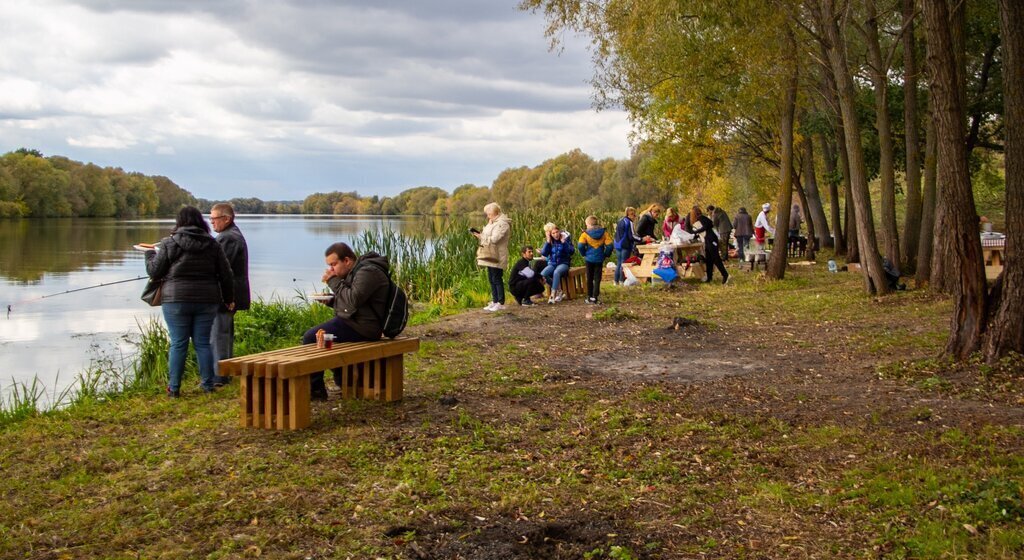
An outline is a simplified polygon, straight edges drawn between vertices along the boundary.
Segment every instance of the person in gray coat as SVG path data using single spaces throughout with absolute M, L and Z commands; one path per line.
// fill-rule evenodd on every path
M 335 342 L 357 342 L 380 340 L 382 333 L 382 322 L 387 312 L 387 301 L 389 289 L 389 264 L 386 258 L 374 252 L 368 252 L 361 256 L 356 255 L 349 245 L 339 242 L 328 247 L 325 253 L 325 261 L 328 267 L 322 278 L 335 295 L 327 304 L 333 307 L 336 317 L 305 332 L 302 341 L 304 345 L 316 342 L 316 334 L 321 329 L 328 334 L 333 334 Z M 327 400 L 327 390 L 324 381 L 324 371 L 311 374 L 311 399 Z M 335 375 L 335 383 L 339 384 L 340 376 Z
M 723 262 L 728 260 L 728 252 L 730 236 L 733 230 L 733 225 L 727 214 L 721 207 L 709 206 L 708 210 L 711 214 L 713 224 L 719 239 L 719 246 L 720 252 Z
M 737 214 L 733 220 L 735 228 L 734 232 L 737 242 L 737 257 L 741 262 L 745 260 L 745 252 L 749 242 L 753 235 L 753 221 L 745 207 L 740 207 Z
M 223 250 L 231 267 L 234 279 L 235 306 L 232 310 L 223 305 L 215 317 L 211 337 L 211 343 L 214 355 L 214 366 L 216 375 L 214 381 L 214 386 L 222 386 L 228 383 L 230 378 L 219 376 L 219 361 L 233 357 L 234 327 L 234 316 L 237 311 L 249 310 L 251 298 L 248 271 L 248 253 L 246 240 L 236 224 L 233 207 L 227 203 L 217 203 L 211 208 L 209 219 L 213 230 L 217 233 L 216 240 Z

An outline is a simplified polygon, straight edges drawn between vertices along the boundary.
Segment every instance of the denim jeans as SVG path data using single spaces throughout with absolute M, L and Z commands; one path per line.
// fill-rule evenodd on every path
M 627 249 L 620 249 L 615 252 L 617 252 L 617 264 L 614 277 L 615 283 L 620 284 L 625 281 L 625 277 L 622 271 L 622 263 L 631 257 L 631 251 Z
M 738 259 L 742 261 L 745 260 L 745 255 L 747 248 L 747 246 L 752 236 L 743 235 L 741 236 L 736 236 L 737 242 L 737 255 Z
M 547 279 L 551 286 L 552 294 L 553 297 L 555 291 L 559 290 L 561 279 L 569 271 L 569 265 L 564 263 L 556 266 L 550 264 L 545 267 L 542 272 L 542 276 Z
M 214 360 L 210 339 L 214 319 L 220 306 L 216 303 L 180 302 L 166 302 L 161 305 L 170 338 L 169 361 L 169 388 L 174 391 L 180 390 L 190 338 L 195 348 L 199 368 L 200 382 L 203 389 L 212 390 L 214 381 Z
M 505 300 L 505 294 L 503 278 L 504 269 L 496 267 L 487 267 L 488 279 L 490 284 L 492 296 L 491 301 L 501 304 L 504 304 Z
M 326 322 L 311 328 L 305 332 L 302 338 L 302 344 L 310 344 L 316 342 L 316 334 L 318 330 L 323 329 L 326 333 L 335 335 L 334 343 L 349 342 L 360 342 L 373 340 L 361 335 L 340 318 L 335 317 Z M 324 381 L 324 372 L 322 371 L 311 374 L 311 391 L 315 393 L 319 392 L 326 393 L 326 388 Z M 340 384 L 341 378 L 340 373 L 336 373 L 334 377 L 336 384 Z
M 219 360 L 233 358 L 234 325 L 234 312 L 221 308 L 217 313 L 213 325 L 211 335 L 211 345 L 214 356 L 214 363 L 215 381 L 227 382 L 227 379 L 219 379 Z

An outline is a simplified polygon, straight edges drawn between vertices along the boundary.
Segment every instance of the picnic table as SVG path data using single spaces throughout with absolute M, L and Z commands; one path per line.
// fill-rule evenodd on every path
M 704 277 L 704 264 L 696 262 L 696 257 L 703 247 L 703 243 L 697 242 L 696 243 L 672 244 L 677 273 L 683 278 L 692 277 Z M 637 249 L 641 256 L 641 263 L 631 268 L 632 273 L 641 281 L 654 277 L 653 271 L 656 267 L 656 261 L 662 245 L 657 243 L 643 245 L 639 245 Z M 687 267 L 688 257 L 690 262 Z
M 999 236 L 999 237 L 983 235 L 981 240 L 986 276 L 987 279 L 996 279 L 1002 271 L 1004 266 L 1005 236 Z

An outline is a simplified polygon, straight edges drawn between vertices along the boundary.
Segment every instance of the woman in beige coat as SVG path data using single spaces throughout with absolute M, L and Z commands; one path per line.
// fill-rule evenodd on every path
M 510 219 L 503 214 L 499 205 L 493 202 L 484 206 L 484 212 L 488 219 L 488 224 L 479 232 L 472 230 L 472 234 L 478 238 L 479 242 L 477 253 L 477 261 L 478 265 L 487 269 L 492 295 L 492 300 L 483 310 L 488 311 L 504 310 L 505 294 L 503 278 L 503 274 L 508 265 L 508 247 L 510 235 Z

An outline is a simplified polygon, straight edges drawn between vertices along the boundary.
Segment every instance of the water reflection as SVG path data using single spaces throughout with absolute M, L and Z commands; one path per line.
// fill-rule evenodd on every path
M 14 381 L 25 382 L 37 374 L 52 393 L 65 387 L 98 356 L 117 357 L 134 349 L 124 338 L 138 331 L 137 324 L 161 316 L 158 308 L 151 308 L 139 300 L 144 280 L 110 285 L 69 293 L 65 292 L 145 275 L 143 254 L 130 248 L 137 242 L 153 242 L 167 235 L 174 224 L 172 220 L 55 219 L 51 220 L 0 220 L 0 311 L 11 305 L 13 313 L 0 315 L 0 390 Z M 350 241 L 364 230 L 377 231 L 385 227 L 408 234 L 419 233 L 428 237 L 444 224 L 434 218 L 326 217 L 281 216 L 239 216 L 237 222 L 247 239 L 250 251 L 250 281 L 255 297 L 287 299 L 319 288 L 326 246 L 337 241 Z

